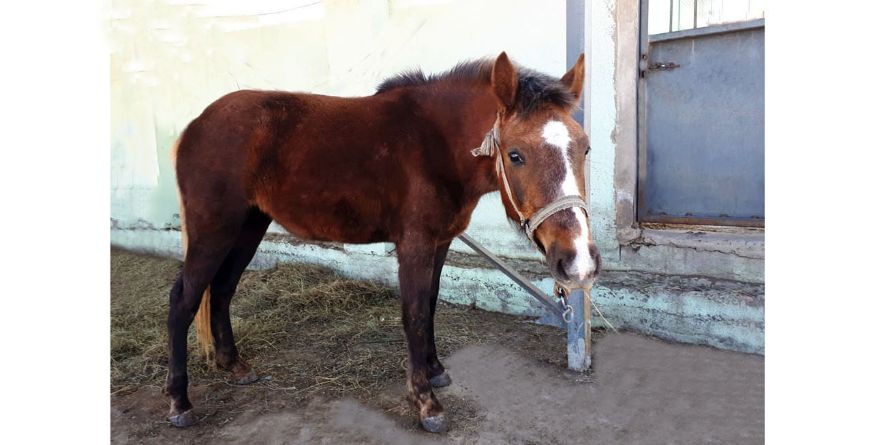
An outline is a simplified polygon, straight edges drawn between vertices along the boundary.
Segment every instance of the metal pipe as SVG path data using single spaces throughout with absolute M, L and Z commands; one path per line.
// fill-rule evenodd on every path
M 698 0 L 694 0 L 693 17 L 693 29 L 697 28 L 698 8 Z
M 668 32 L 673 32 L 674 8 L 674 0 L 670 0 L 669 5 L 669 27 Z
M 592 365 L 591 346 L 591 311 L 590 292 L 585 292 L 580 289 L 575 289 L 567 297 L 567 301 L 573 312 L 573 316 L 565 325 L 567 336 L 567 361 L 569 369 L 580 371 L 588 369 Z M 564 312 L 547 298 L 546 294 L 524 277 L 468 235 L 462 234 L 458 238 L 493 264 L 510 278 L 526 290 L 559 318 L 563 316 Z
M 563 314 L 562 309 L 555 305 L 552 301 L 548 299 L 547 294 L 540 289 L 531 282 L 505 263 L 491 252 L 478 243 L 478 242 L 466 234 L 462 234 L 458 238 L 494 265 L 512 280 L 522 287 L 546 307 L 550 311 L 559 317 Z

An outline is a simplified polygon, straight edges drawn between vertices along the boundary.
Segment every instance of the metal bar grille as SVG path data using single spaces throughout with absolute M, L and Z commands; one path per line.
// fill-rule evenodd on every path
M 649 35 L 676 32 L 713 26 L 763 19 L 765 0 L 648 0 L 647 7 L 650 11 L 649 20 Z

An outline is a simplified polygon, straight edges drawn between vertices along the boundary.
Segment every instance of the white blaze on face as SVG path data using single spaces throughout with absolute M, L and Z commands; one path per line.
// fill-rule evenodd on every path
M 571 139 L 568 129 L 564 123 L 556 120 L 551 120 L 546 123 L 542 131 L 542 136 L 546 143 L 559 150 L 565 169 L 565 174 L 560 189 L 562 196 L 569 195 L 580 195 L 576 177 L 568 157 L 568 149 Z M 590 256 L 588 245 L 589 230 L 585 216 L 581 209 L 573 207 L 571 211 L 577 220 L 581 231 L 573 240 L 576 256 L 566 271 L 582 280 L 591 275 L 594 271 L 595 266 Z

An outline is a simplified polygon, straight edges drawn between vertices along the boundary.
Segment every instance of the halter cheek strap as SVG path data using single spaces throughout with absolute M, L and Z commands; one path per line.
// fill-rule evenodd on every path
M 576 207 L 583 210 L 587 219 L 588 215 L 587 205 L 582 197 L 578 195 L 568 195 L 557 198 L 538 211 L 528 219 L 523 216 L 515 202 L 503 163 L 500 145 L 500 134 L 501 116 L 499 113 L 492 129 L 486 134 L 480 146 L 470 151 L 474 157 L 485 156 L 493 156 L 497 157 L 496 168 L 496 173 L 502 179 L 503 187 L 513 210 L 514 210 L 520 220 L 520 224 L 529 240 L 534 242 L 534 232 L 544 221 L 557 212 Z

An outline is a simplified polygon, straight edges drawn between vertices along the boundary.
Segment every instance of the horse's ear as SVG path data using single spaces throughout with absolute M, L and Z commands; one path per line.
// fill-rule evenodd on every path
M 583 87 L 585 70 L 584 61 L 584 52 L 578 58 L 575 64 L 561 79 L 561 83 L 563 83 L 573 96 L 577 99 L 581 97 Z
M 510 109 L 514 104 L 517 87 L 517 76 L 516 71 L 505 52 L 502 52 L 495 61 L 491 75 L 491 81 L 493 89 L 500 102 L 505 109 Z

